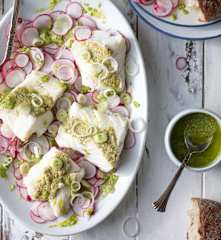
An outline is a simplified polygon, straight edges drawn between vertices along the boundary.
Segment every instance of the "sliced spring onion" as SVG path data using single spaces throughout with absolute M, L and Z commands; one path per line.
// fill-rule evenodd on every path
M 102 132 L 98 133 L 93 137 L 95 142 L 99 144 L 101 144 L 107 142 L 108 138 L 108 136 L 106 132 Z
M 92 73 L 93 77 L 95 77 L 100 80 L 103 80 L 107 78 L 109 73 L 108 74 L 108 69 L 102 64 L 98 63 L 94 63 L 92 66 Z
M 69 97 L 62 97 L 58 99 L 56 103 L 56 107 L 58 110 L 61 109 L 68 110 L 70 107 L 72 103 L 72 102 Z
M 110 88 L 103 90 L 102 93 L 105 98 L 110 98 L 108 97 L 116 96 L 116 91 L 114 89 Z
M 67 110 L 66 112 L 64 109 L 61 109 L 57 111 L 56 116 L 57 120 L 61 122 L 65 122 L 67 120 L 68 116 Z
M 84 60 L 88 62 L 91 58 L 91 55 L 90 50 L 89 52 L 87 49 L 83 50 L 82 54 L 81 55 L 81 56 Z
M 108 109 L 108 105 L 107 101 L 102 101 L 96 105 L 97 110 L 100 112 L 104 112 Z
M 132 100 L 132 98 L 130 94 L 128 93 L 122 93 L 120 96 L 121 102 L 126 105 L 127 105 L 131 104 Z
M 77 99 L 78 103 L 82 105 L 88 104 L 87 103 L 87 97 L 86 96 L 82 94 L 78 94 Z
M 136 133 L 140 133 L 144 131 L 146 127 L 146 123 L 144 119 L 142 118 L 135 118 L 137 119 L 133 119 L 129 121 L 129 128 L 131 131 L 132 132 Z
M 26 162 L 22 164 L 21 164 L 19 169 L 22 175 L 24 175 L 28 174 L 28 173 L 30 169 L 30 164 Z
M 108 107 L 112 109 L 113 108 L 117 107 L 120 103 L 121 101 L 119 96 L 117 95 L 113 96 L 112 96 L 107 99 L 108 103 Z
M 71 184 L 71 191 L 72 193 L 76 193 L 81 189 L 81 185 L 80 182 L 76 181 L 73 181 Z
M 104 59 L 102 63 L 107 69 L 108 69 L 109 73 L 114 73 L 118 71 L 118 63 L 113 57 L 109 57 L 105 59 Z
M 57 134 L 59 127 L 60 123 L 59 125 L 59 122 L 55 122 L 48 127 L 48 131 L 51 135 L 55 137 Z
M 37 108 L 37 107 L 41 107 L 42 106 L 44 102 L 41 96 L 38 95 L 34 93 L 30 96 L 32 97 L 31 102 L 32 106 L 33 106 Z

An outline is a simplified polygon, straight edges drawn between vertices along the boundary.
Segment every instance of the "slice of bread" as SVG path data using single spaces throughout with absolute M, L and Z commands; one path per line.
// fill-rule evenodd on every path
M 193 198 L 192 201 L 192 208 L 189 213 L 190 217 L 190 226 L 188 230 L 187 237 L 188 240 L 221 240 L 221 203 L 207 199 Z

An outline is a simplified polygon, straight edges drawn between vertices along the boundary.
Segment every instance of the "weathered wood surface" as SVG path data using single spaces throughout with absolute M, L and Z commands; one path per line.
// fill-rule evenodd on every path
M 123 240 L 128 238 L 123 231 L 123 224 L 128 217 L 136 217 L 140 225 L 140 233 L 133 239 L 144 240 L 150 239 L 155 240 L 167 239 L 170 240 L 182 240 L 186 239 L 187 220 L 187 211 L 190 202 L 190 198 L 194 196 L 200 196 L 209 197 L 217 200 L 221 200 L 220 180 L 221 170 L 219 167 L 212 171 L 204 174 L 185 171 L 180 180 L 172 196 L 168 206 L 168 210 L 166 214 L 161 214 L 157 213 L 152 209 L 151 204 L 160 194 L 176 170 L 176 166 L 171 163 L 166 154 L 164 147 L 164 133 L 166 126 L 171 118 L 180 111 L 187 108 L 200 107 L 206 107 L 221 115 L 221 100 L 219 103 L 221 88 L 221 81 L 219 72 L 221 68 L 221 64 L 219 60 L 221 53 L 221 44 L 219 39 L 206 42 L 189 42 L 174 39 L 163 35 L 148 27 L 142 22 L 131 15 L 124 0 L 113 0 L 128 18 L 133 21 L 133 25 L 141 47 L 145 61 L 148 79 L 149 93 L 149 128 L 147 142 L 141 167 L 135 182 L 127 196 L 114 213 L 102 223 L 90 231 L 71 237 L 61 238 L 59 239 L 100 240 Z M 1 224 L 1 231 L 6 233 L 9 240 L 33 239 L 57 239 L 46 236 L 36 235 L 23 227 L 9 218 L 3 207 L 0 208 Z M 183 71 L 176 70 L 176 58 L 183 55 L 188 61 L 188 67 Z M 7 0 L 5 3 L 5 11 L 9 8 L 11 1 Z M 5 239 L 2 234 L 1 239 Z

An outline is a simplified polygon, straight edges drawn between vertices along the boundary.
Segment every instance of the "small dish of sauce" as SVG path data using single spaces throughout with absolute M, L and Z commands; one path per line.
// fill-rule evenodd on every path
M 175 116 L 169 124 L 166 131 L 165 138 L 165 143 L 168 154 L 173 161 L 178 165 L 179 165 L 186 155 L 188 151 L 184 138 L 184 131 L 193 144 L 200 144 L 205 143 L 208 138 L 213 137 L 212 143 L 206 151 L 199 153 L 193 154 L 187 165 L 190 168 L 194 170 L 207 170 L 216 165 L 221 159 L 221 120 L 217 116 L 210 112 L 205 110 L 191 110 L 187 110 Z

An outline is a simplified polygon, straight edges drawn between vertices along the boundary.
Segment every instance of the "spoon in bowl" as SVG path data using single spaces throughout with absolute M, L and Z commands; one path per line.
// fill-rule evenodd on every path
M 214 135 L 211 136 L 204 140 L 206 141 L 200 144 L 193 143 L 192 140 L 187 133 L 186 129 L 185 128 L 184 134 L 184 138 L 185 144 L 187 148 L 188 152 L 184 158 L 181 165 L 180 166 L 175 175 L 166 189 L 162 194 L 159 199 L 152 204 L 153 208 L 157 210 L 159 212 L 164 212 L 166 211 L 166 207 L 170 196 L 183 170 L 193 154 L 198 154 L 203 152 L 207 150 L 211 144 L 213 140 Z

